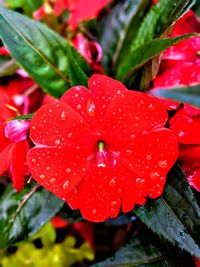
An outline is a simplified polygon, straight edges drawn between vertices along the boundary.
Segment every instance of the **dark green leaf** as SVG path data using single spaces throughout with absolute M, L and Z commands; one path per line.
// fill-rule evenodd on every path
M 137 236 L 133 237 L 131 241 L 126 245 L 117 251 L 113 257 L 105 260 L 103 262 L 92 265 L 92 267 L 130 267 L 134 266 L 143 267 L 147 266 L 150 267 L 168 267 L 166 266 L 175 267 L 186 267 L 190 266 L 190 267 L 194 266 L 194 261 L 190 258 L 185 255 L 182 256 L 177 253 L 170 246 L 166 246 L 159 242 L 154 240 L 151 236 L 149 238 L 149 234 L 147 231 L 146 236 L 139 234 Z
M 26 197 L 33 189 L 33 185 L 28 185 L 22 192 L 18 193 L 11 187 L 13 186 L 8 186 L 5 192 L 0 199 L 0 249 L 8 247 L 13 244 L 31 236 L 35 233 L 48 221 L 60 210 L 64 203 L 62 200 L 57 198 L 56 196 L 42 188 L 38 188 L 22 206 L 17 212 L 18 207 Z
M 44 25 L 12 11 L 0 7 L 0 35 L 4 43 L 8 48 L 12 56 L 18 64 L 22 66 L 29 74 L 44 90 L 46 92 L 56 97 L 60 97 L 67 89 L 74 85 L 87 85 L 87 76 L 89 73 L 89 68 L 86 62 L 74 48 L 67 41 Z
M 187 103 L 196 106 L 200 108 L 200 86 L 198 85 L 196 86 L 180 87 L 176 88 L 160 89 L 156 89 L 151 91 L 151 94 L 156 96 L 170 99 L 185 103 Z
M 145 206 L 136 208 L 135 213 L 147 226 L 161 238 L 166 240 L 195 256 L 200 258 L 200 249 L 199 245 L 200 239 L 200 210 L 198 205 L 184 175 L 181 170 L 177 165 L 172 170 L 169 175 L 167 184 L 166 184 L 164 193 L 159 199 L 153 200 L 149 200 Z
M 129 1 L 120 2 L 115 5 L 112 9 L 110 13 L 105 17 L 103 19 L 101 27 L 100 42 L 104 52 L 102 62 L 107 71 L 110 71 L 115 68 L 117 64 L 121 57 L 123 57 L 123 53 L 127 50 L 126 46 L 130 46 L 130 43 L 134 37 L 137 31 L 137 26 L 143 17 L 148 7 L 150 6 L 151 2 L 150 0 L 127 0 Z
M 160 0 L 158 4 L 154 7 L 151 10 L 147 15 L 143 21 L 139 29 L 136 37 L 133 41 L 131 47 L 132 51 L 136 49 L 138 47 L 147 43 L 152 40 L 161 36 L 166 30 L 168 28 L 182 15 L 193 5 L 194 5 L 196 1 L 194 0 Z
M 186 34 L 188 35 L 183 35 L 179 37 L 166 39 L 156 39 L 139 47 L 134 50 L 131 54 L 127 55 L 119 66 L 118 70 L 116 74 L 116 78 L 123 81 L 123 82 L 127 82 L 136 70 L 138 69 L 151 59 L 159 54 L 166 49 L 172 45 L 177 43 L 182 40 L 190 37 L 194 35 L 192 34 Z

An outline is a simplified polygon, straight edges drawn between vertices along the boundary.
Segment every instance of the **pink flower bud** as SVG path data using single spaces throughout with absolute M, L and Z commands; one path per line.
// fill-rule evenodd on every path
M 7 124 L 5 128 L 5 135 L 9 140 L 11 142 L 16 142 L 14 143 L 20 142 L 26 139 L 27 137 L 27 133 L 30 127 L 30 122 L 26 121 L 14 120 L 8 123 Z

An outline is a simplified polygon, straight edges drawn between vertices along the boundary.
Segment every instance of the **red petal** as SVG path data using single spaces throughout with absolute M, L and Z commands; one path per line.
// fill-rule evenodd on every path
M 0 154 L 1 152 L 9 143 L 8 139 L 5 137 L 5 124 L 1 123 L 0 124 Z
M 182 167 L 185 173 L 189 183 L 191 187 L 192 187 L 196 190 L 200 192 L 200 161 L 196 161 L 198 162 L 189 162 L 183 163 Z
M 117 216 L 121 205 L 122 205 L 123 212 L 128 212 L 133 209 L 135 204 L 144 204 L 146 200 L 145 197 L 148 194 L 145 194 L 140 182 L 136 176 L 124 167 L 118 164 L 116 168 L 106 168 L 94 166 L 89 173 L 78 187 L 74 195 L 70 194 L 70 198 L 67 198 L 68 203 L 74 208 L 79 208 L 81 212 L 85 219 L 96 222 L 100 222 L 105 220 L 109 218 L 113 218 Z
M 73 149 L 63 148 L 64 149 L 45 147 L 38 147 L 30 150 L 28 154 L 28 164 L 30 167 L 32 176 L 36 181 L 47 189 L 66 201 L 66 194 L 72 190 L 76 186 L 77 186 L 87 173 L 90 166 L 90 161 L 87 157 L 91 155 L 87 152 L 80 150 L 75 152 Z
M 26 164 L 27 146 L 27 141 L 23 141 L 23 142 L 16 143 L 15 147 L 11 164 L 11 172 L 13 185 L 16 191 L 21 191 L 24 187 L 25 181 L 25 177 L 27 170 Z
M 172 67 L 167 69 L 159 75 L 158 75 L 154 81 L 154 88 L 157 87 L 170 87 L 182 85 L 188 85 L 199 84 L 200 82 L 200 63 L 198 62 L 193 63 L 193 62 L 178 61 L 177 64 Z
M 2 175 L 9 169 L 11 161 L 12 160 L 15 147 L 16 144 L 14 143 L 7 145 L 0 154 L 0 163 L 1 161 L 0 168 L 0 175 Z
M 129 144 L 124 152 L 122 152 L 123 164 L 134 173 L 139 177 L 147 179 L 147 182 L 152 185 L 163 181 L 164 177 L 172 167 L 178 155 L 178 147 L 177 140 L 174 136 L 170 130 L 164 128 L 158 130 L 139 137 Z
M 193 117 L 188 116 L 184 109 L 182 109 L 179 111 L 170 119 L 169 124 L 170 122 L 170 127 L 172 130 L 177 136 L 179 138 L 179 142 L 185 144 L 200 144 L 199 131 L 200 133 L 200 118 L 196 117 L 193 116 Z
M 195 161 L 200 160 L 200 145 L 182 145 L 179 150 L 179 159 L 182 161 L 187 161 L 187 162 L 191 161 Z
M 124 95 L 124 97 L 120 97 L 113 99 L 108 108 L 103 122 L 104 126 L 105 135 L 102 139 L 113 145 L 113 143 L 115 147 L 122 147 L 126 144 L 128 144 L 138 136 L 141 136 L 142 133 L 145 133 L 157 128 L 164 126 L 168 118 L 168 114 L 163 106 L 160 101 L 154 97 L 139 92 L 127 91 Z
M 37 112 L 34 116 L 31 121 L 31 131 L 30 133 L 32 141 L 36 144 L 42 144 L 46 146 L 61 147 L 69 146 L 74 149 L 87 148 L 88 150 L 92 149 L 97 140 L 94 137 L 91 132 L 91 129 L 87 123 L 83 120 L 82 116 L 75 111 L 69 106 L 63 103 L 51 104 L 42 106 Z
M 200 115 L 200 108 L 195 107 L 188 104 L 184 104 L 184 109 L 187 114 L 191 116 L 196 116 Z

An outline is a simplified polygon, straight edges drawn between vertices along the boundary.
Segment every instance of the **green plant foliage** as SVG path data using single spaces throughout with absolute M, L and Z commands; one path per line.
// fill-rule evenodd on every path
M 13 11 L 2 8 L 0 8 L 0 35 L 4 43 L 8 48 L 12 56 L 21 67 L 25 69 L 30 76 L 44 89 L 44 91 L 56 97 L 60 97 L 67 89 L 74 85 L 87 85 L 87 76 L 90 73 L 88 65 L 78 52 L 67 41 L 44 25 L 36 21 L 30 19 Z
M 140 46 L 136 49 L 135 49 L 133 53 L 126 58 L 120 66 L 117 73 L 116 74 L 117 79 L 121 80 L 124 82 L 128 82 L 128 81 L 136 70 L 138 69 L 146 63 L 151 59 L 159 54 L 166 49 L 172 45 L 192 36 L 194 35 L 190 34 L 186 34 L 188 35 L 183 35 L 179 37 L 166 39 L 153 39 L 155 40 L 149 42 L 144 45 Z
M 151 94 L 156 96 L 170 99 L 175 100 L 181 102 L 190 104 L 200 108 L 200 87 L 198 84 L 197 86 L 179 87 L 175 88 L 161 89 L 156 89 L 151 91 Z
M 17 245 L 17 250 L 15 254 L 7 255 L 5 251 L 0 262 L 2 267 L 49 267 L 69 267 L 78 262 L 83 262 L 85 259 L 90 261 L 94 261 L 94 253 L 92 249 L 88 243 L 84 243 L 79 247 L 75 247 L 76 243 L 76 239 L 72 236 L 66 237 L 62 243 L 56 243 L 56 233 L 54 228 L 51 223 L 47 223 L 32 239 L 33 240 L 26 241 Z M 36 239 L 41 239 L 42 244 L 42 248 L 37 248 L 33 242 Z
M 136 88 L 140 87 L 142 91 L 148 88 L 149 84 L 153 77 L 157 72 L 159 67 L 159 63 L 155 65 L 154 58 L 158 56 L 163 51 L 168 47 L 174 44 L 172 41 L 171 45 L 169 40 L 165 39 L 168 35 L 174 22 L 195 4 L 196 1 L 186 0 L 171 0 L 167 1 L 165 0 L 161 0 L 158 4 L 149 11 L 142 22 L 137 32 L 130 42 L 129 41 L 129 46 L 126 46 L 126 51 L 117 66 L 116 71 L 116 78 L 126 82 L 127 86 L 130 88 Z M 166 47 L 161 50 L 160 44 L 164 45 L 166 41 Z M 154 54 L 149 52 L 153 49 L 158 50 Z M 143 53 L 145 53 L 145 63 L 143 60 Z M 156 46 L 158 41 L 158 47 Z
M 54 195 L 42 188 L 38 188 L 31 196 L 30 194 L 34 189 L 33 185 L 28 185 L 22 192 L 18 193 L 11 187 L 13 186 L 8 186 L 6 190 L 0 199 L 0 211 L 1 209 L 0 218 L 0 249 L 8 247 L 15 243 L 30 237 L 35 233 L 49 220 L 60 210 L 64 203 L 61 199 L 59 199 Z M 19 208 L 20 204 L 22 206 Z
M 200 237 L 200 210 L 198 205 L 195 199 L 187 180 L 181 170 L 180 167 L 176 166 L 172 170 L 169 175 L 167 183 L 165 187 L 165 191 L 161 197 L 155 200 L 149 200 L 145 206 L 139 207 L 134 210 L 135 214 L 155 233 L 161 238 L 168 241 L 195 256 L 200 258 L 200 249 L 199 245 Z
M 149 7 L 152 1 L 146 0 L 129 0 L 124 2 L 118 2 L 112 9 L 110 13 L 105 17 L 101 23 L 100 32 L 100 42 L 104 52 L 103 55 L 102 63 L 106 70 L 110 72 L 115 69 L 117 65 L 120 60 L 126 53 L 127 49 L 130 45 L 130 43 L 133 39 L 137 31 L 137 26 L 143 17 L 146 11 Z
M 175 267 L 194 267 L 193 260 L 185 255 L 181 255 L 174 249 L 161 243 L 154 239 L 153 240 L 151 236 L 147 231 L 146 235 L 142 234 L 143 233 L 138 234 L 132 238 L 130 242 L 116 252 L 113 257 L 109 258 L 102 262 L 92 265 L 92 267 L 124 267 L 131 266 L 146 267 L 144 266 L 153 267 L 168 267 L 166 266 Z

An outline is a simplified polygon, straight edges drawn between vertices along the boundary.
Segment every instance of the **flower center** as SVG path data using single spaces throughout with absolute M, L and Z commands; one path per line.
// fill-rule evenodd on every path
M 107 150 L 105 148 L 105 143 L 103 141 L 99 141 L 98 144 L 98 150 L 96 158 L 96 163 L 98 167 L 106 167 L 108 165 L 109 159 L 109 154 Z

